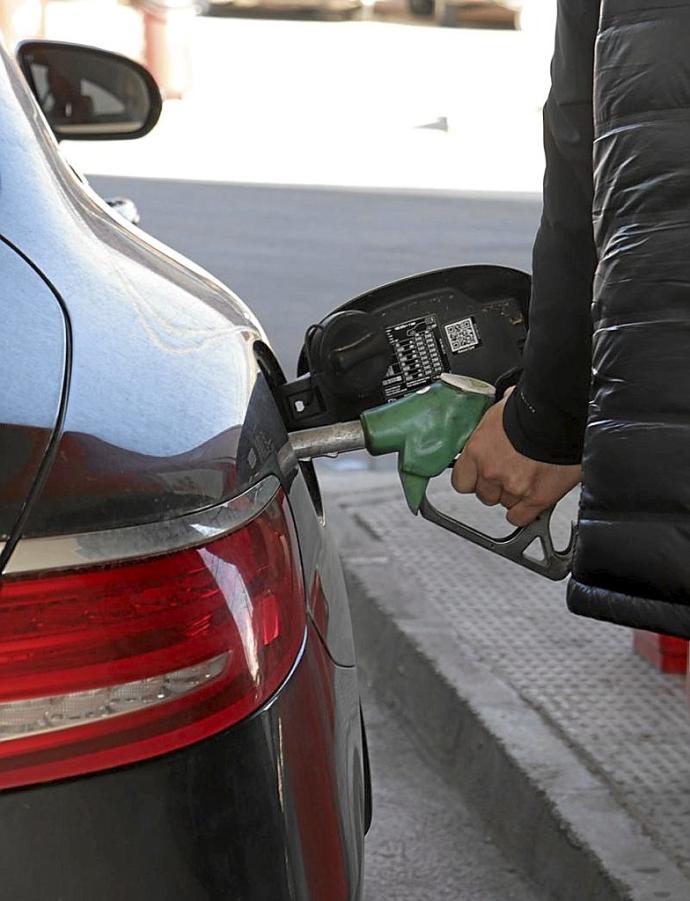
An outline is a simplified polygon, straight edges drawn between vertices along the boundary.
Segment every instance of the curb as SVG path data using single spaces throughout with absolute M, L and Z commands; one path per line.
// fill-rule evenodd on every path
M 587 768 L 577 754 L 533 708 L 483 664 L 471 658 L 439 618 L 425 611 L 418 587 L 408 581 L 401 584 L 387 556 L 385 543 L 357 518 L 357 507 L 391 499 L 399 489 L 377 489 L 373 486 L 364 494 L 331 489 L 327 494 L 329 520 L 340 551 L 349 592 L 358 653 L 361 664 L 389 704 L 394 706 L 440 774 L 460 790 L 498 841 L 537 885 L 558 901 L 686 901 L 690 896 L 690 882 L 672 861 L 658 849 L 598 776 Z

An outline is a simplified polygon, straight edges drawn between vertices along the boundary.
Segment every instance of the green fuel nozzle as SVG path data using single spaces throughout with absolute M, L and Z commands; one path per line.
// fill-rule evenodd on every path
M 426 495 L 429 480 L 443 473 L 461 452 L 486 411 L 494 401 L 495 393 L 493 386 L 480 380 L 451 374 L 443 374 L 440 381 L 418 392 L 363 412 L 358 421 L 336 423 L 290 434 L 290 452 L 302 460 L 365 449 L 373 456 L 397 453 L 399 475 L 409 508 L 414 513 L 452 533 L 552 580 L 561 580 L 568 575 L 572 562 L 575 532 L 573 527 L 568 546 L 561 551 L 554 548 L 550 527 L 553 509 L 545 511 L 534 522 L 504 538 L 495 538 L 485 534 L 437 509 Z M 536 542 L 540 547 L 543 557 L 536 557 L 530 552 Z
M 398 453 L 398 468 L 404 493 L 410 510 L 416 515 L 419 510 L 430 479 L 439 475 L 451 464 L 462 450 L 486 411 L 493 402 L 495 393 L 493 386 L 475 379 L 452 375 L 442 375 L 441 380 L 421 392 L 409 395 L 391 403 L 364 412 L 360 418 L 367 450 L 374 456 Z

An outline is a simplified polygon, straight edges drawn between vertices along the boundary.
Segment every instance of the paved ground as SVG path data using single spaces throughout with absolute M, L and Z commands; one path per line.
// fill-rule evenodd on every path
M 542 896 L 527 882 L 514 865 L 496 846 L 490 832 L 454 787 L 444 781 L 425 757 L 400 719 L 380 699 L 362 672 L 361 679 L 374 775 L 374 822 L 367 838 L 365 901 L 535 901 Z

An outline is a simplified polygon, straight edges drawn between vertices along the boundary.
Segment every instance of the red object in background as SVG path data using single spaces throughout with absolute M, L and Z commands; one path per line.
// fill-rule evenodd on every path
M 635 652 L 652 664 L 658 670 L 664 673 L 685 674 L 688 668 L 688 648 L 689 644 L 687 640 L 661 634 L 640 630 L 634 630 L 634 640 L 633 645 Z

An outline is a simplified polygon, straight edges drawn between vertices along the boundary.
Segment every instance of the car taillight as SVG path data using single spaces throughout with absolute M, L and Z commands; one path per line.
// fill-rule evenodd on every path
M 306 622 L 304 593 L 294 531 L 284 496 L 278 496 L 256 517 L 229 534 L 204 546 L 128 564 L 0 582 L 0 787 L 6 788 L 80 774 L 129 763 L 177 749 L 211 735 L 243 719 L 266 702 L 286 678 L 302 647 Z

